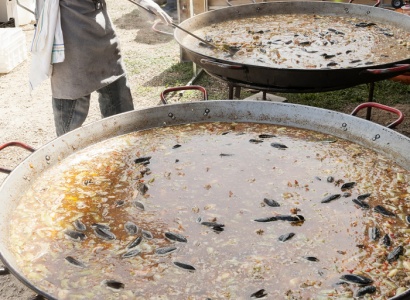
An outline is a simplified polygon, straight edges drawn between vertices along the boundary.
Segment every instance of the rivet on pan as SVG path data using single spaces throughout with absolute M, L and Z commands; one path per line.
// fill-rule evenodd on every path
M 349 9 L 347 8 L 344 9 L 346 13 L 349 13 Z
M 46 161 L 50 161 L 51 157 L 48 155 L 45 156 Z
M 375 141 L 381 137 L 379 136 L 381 135 L 377 134 L 372 138 L 372 141 Z
M 366 14 L 370 14 L 370 11 L 367 11 Z
M 204 116 L 207 116 L 209 114 L 210 110 L 209 109 L 205 109 L 204 114 Z
M 175 120 L 177 118 L 171 113 L 168 114 L 168 115 L 171 119 Z
M 344 131 L 347 131 L 347 123 L 342 123 L 342 127 Z
M 5 275 L 9 274 L 9 270 L 8 269 L 4 267 L 0 267 L 0 275 Z

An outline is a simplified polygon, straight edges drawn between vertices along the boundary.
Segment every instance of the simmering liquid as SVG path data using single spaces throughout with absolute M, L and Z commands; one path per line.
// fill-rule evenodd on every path
M 315 132 L 279 126 L 258 124 L 207 123 L 159 128 L 129 134 L 104 141 L 74 154 L 45 172 L 22 198 L 10 222 L 10 246 L 18 262 L 21 272 L 35 285 L 59 299 L 348 299 L 363 293 L 370 299 L 386 299 L 407 289 L 410 276 L 409 226 L 405 221 L 409 210 L 409 172 L 370 150 L 344 140 Z
M 380 24 L 370 18 L 365 20 L 353 17 L 300 14 L 280 14 L 220 22 L 197 30 L 195 34 L 216 45 L 218 49 L 210 49 L 201 44 L 195 50 L 202 54 L 238 63 L 278 68 L 313 69 L 326 69 L 362 67 L 393 62 L 408 59 L 410 55 L 410 32 L 387 24 Z M 198 45 L 198 41 L 190 36 L 186 36 L 186 44 Z M 233 56 L 229 56 L 228 48 L 239 50 Z

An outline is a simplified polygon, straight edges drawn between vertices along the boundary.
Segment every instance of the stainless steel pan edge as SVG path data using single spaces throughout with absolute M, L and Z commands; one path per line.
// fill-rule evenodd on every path
M 374 150 L 393 160 L 406 169 L 410 169 L 410 139 L 390 129 L 357 117 L 341 113 L 313 107 L 286 103 L 275 103 L 263 101 L 227 100 L 217 100 L 168 105 L 138 110 L 129 112 L 104 119 L 73 131 L 48 143 L 29 156 L 21 163 L 15 169 L 6 179 L 0 187 L 0 247 L 1 259 L 15 276 L 38 293 L 47 297 L 53 299 L 47 292 L 39 290 L 22 276 L 16 264 L 14 257 L 7 244 L 8 220 L 11 213 L 16 206 L 21 195 L 44 170 L 56 164 L 64 163 L 66 157 L 93 144 L 124 134 L 145 129 L 189 123 L 208 122 L 245 122 L 274 124 L 308 129 L 333 135 L 337 137 L 349 140 Z M 392 299 L 396 300 L 409 299 L 410 290 L 403 296 L 398 296 Z

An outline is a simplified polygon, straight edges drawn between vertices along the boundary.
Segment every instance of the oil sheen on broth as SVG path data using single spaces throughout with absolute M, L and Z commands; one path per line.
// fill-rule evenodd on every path
M 74 154 L 48 170 L 37 180 L 22 198 L 10 223 L 10 245 L 22 273 L 35 285 L 59 299 L 255 299 L 349 299 L 362 293 L 370 299 L 386 299 L 407 290 L 410 276 L 408 211 L 409 195 L 409 173 L 375 152 L 344 140 L 311 131 L 264 124 L 207 123 L 160 128 L 132 133 L 104 141 Z
M 245 64 L 279 68 L 308 69 L 332 69 L 361 67 L 395 62 L 408 59 L 410 55 L 410 32 L 388 24 L 380 24 L 371 18 L 367 19 L 352 17 L 300 14 L 275 14 L 275 15 L 245 18 L 217 23 L 195 30 L 195 34 L 216 45 L 218 49 L 210 49 L 190 36 L 186 37 L 185 45 L 198 45 L 192 49 L 201 54 L 229 61 Z M 233 56 L 223 50 L 228 48 L 239 50 Z

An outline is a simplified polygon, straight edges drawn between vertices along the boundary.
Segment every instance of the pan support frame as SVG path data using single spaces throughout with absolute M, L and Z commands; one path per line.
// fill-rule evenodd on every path
M 266 96 L 268 92 L 279 93 L 315 93 L 332 91 L 344 89 L 351 87 L 352 86 L 341 86 L 325 88 L 286 88 L 270 86 L 266 86 L 254 85 L 238 81 L 213 74 L 206 72 L 211 76 L 215 78 L 226 82 L 228 86 L 228 99 L 232 100 L 236 98 L 240 99 L 240 94 L 242 88 L 250 89 L 259 91 L 263 93 L 263 97 L 262 100 L 267 100 Z M 370 82 L 366 84 L 368 84 L 369 88 L 369 92 L 367 102 L 374 102 L 374 96 L 375 82 Z M 366 113 L 366 119 L 371 120 L 372 107 L 368 107 Z

